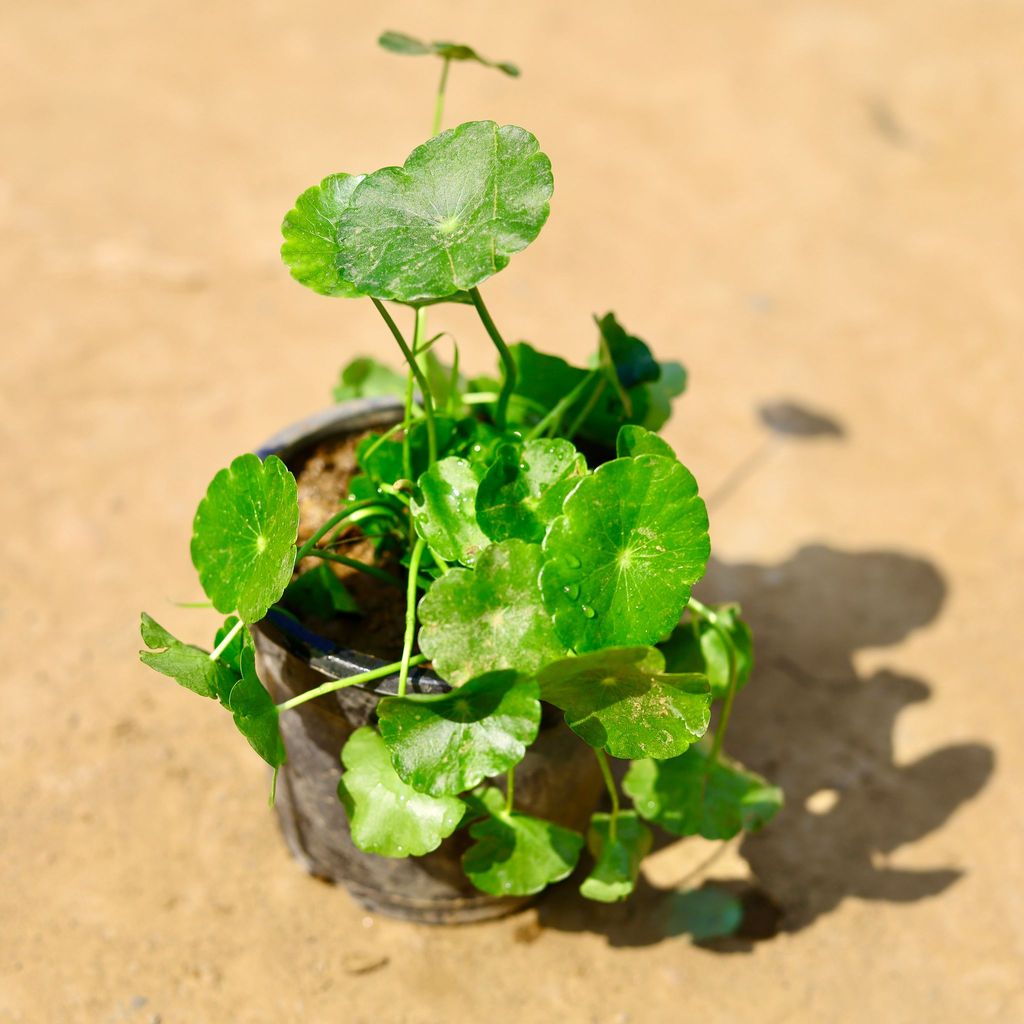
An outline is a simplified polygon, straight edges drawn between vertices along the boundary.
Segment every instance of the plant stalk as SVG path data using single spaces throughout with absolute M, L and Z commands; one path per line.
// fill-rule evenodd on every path
M 443 119 L 446 92 L 446 88 L 451 62 L 450 58 L 444 58 L 440 80 L 437 92 L 432 129 L 432 136 L 436 136 L 440 132 Z
M 377 566 L 325 549 L 316 548 L 311 550 L 308 557 L 315 557 L 342 565 L 357 570 L 395 587 L 403 588 L 404 584 L 400 579 L 389 572 Z
M 310 553 L 320 540 L 342 521 L 353 516 L 354 513 L 371 508 L 378 508 L 384 512 L 392 513 L 393 509 L 373 499 L 365 500 L 351 503 L 330 518 L 298 549 L 295 560 L 297 564 Z
M 549 427 L 554 426 L 557 431 L 565 414 L 580 397 L 591 383 L 601 377 L 602 372 L 601 368 L 594 368 L 584 378 L 552 407 L 538 423 L 534 425 L 526 435 L 524 440 L 532 440 L 543 434 Z
M 220 657 L 230 644 L 234 638 L 244 626 L 244 622 L 239 618 L 220 642 L 209 655 L 209 659 L 214 662 L 218 661 Z
M 716 612 L 692 596 L 688 603 L 692 612 L 707 621 L 723 641 L 726 649 L 729 667 L 729 676 L 727 690 L 723 703 L 720 717 L 713 741 L 707 764 L 705 776 L 716 763 L 721 752 L 729 722 L 736 693 L 738 672 L 735 647 L 730 636 L 722 626 Z
M 279 711 L 286 711 L 317 698 L 344 688 L 372 681 L 392 675 L 401 668 L 402 662 L 395 662 L 382 667 L 342 679 L 331 680 L 314 689 L 298 695 L 276 706 Z M 427 660 L 424 655 L 416 655 L 408 661 L 410 667 L 421 664 Z
M 617 837 L 617 820 L 620 810 L 620 801 L 617 788 L 610 767 L 607 757 L 603 749 L 595 748 L 595 752 L 606 787 L 610 797 L 612 808 L 609 829 L 609 838 L 614 842 Z
M 405 632 L 398 687 L 398 696 L 405 697 L 416 627 L 416 613 L 417 587 L 419 567 L 426 544 L 424 538 L 418 538 L 413 548 L 410 559 L 408 579 Z
M 507 770 L 507 778 L 505 806 L 504 810 L 506 814 L 512 813 L 514 802 L 514 790 L 515 770 L 513 766 Z
M 509 349 L 502 337 L 489 313 L 478 288 L 474 287 L 468 291 L 484 327 L 499 353 L 504 373 L 504 377 L 498 399 L 495 415 L 495 426 L 502 431 L 506 428 L 508 403 L 516 383 L 517 371 L 515 362 Z

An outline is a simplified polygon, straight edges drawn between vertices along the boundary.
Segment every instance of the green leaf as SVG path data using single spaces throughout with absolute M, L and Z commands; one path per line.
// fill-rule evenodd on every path
M 710 623 L 698 616 L 677 627 L 667 641 L 658 646 L 665 656 L 668 669 L 673 672 L 700 672 L 709 678 L 713 699 L 723 699 L 728 691 L 729 677 L 729 652 L 726 641 Z M 748 682 L 753 668 L 753 638 L 749 627 L 739 616 L 740 608 L 734 604 L 713 606 L 719 621 L 719 625 L 731 640 L 736 660 L 737 692 Z
M 506 62 L 494 62 L 484 58 L 469 46 L 447 42 L 439 42 L 427 43 L 402 33 L 387 31 L 379 37 L 378 42 L 381 47 L 393 53 L 401 55 L 434 55 L 448 60 L 473 61 L 487 67 L 495 68 L 512 77 L 517 77 L 521 73 L 516 65 Z
M 557 638 L 550 615 L 544 606 L 538 583 L 541 561 L 541 548 L 515 539 L 483 548 L 473 570 L 453 568 L 435 582 L 421 600 L 419 610 L 421 625 L 419 644 L 440 675 L 455 686 L 488 671 L 511 668 L 530 674 L 567 651 Z
M 392 764 L 404 782 L 432 796 L 453 795 L 472 788 L 486 778 L 499 774 L 521 761 L 529 744 L 536 738 L 541 714 L 537 682 L 524 678 L 514 671 L 506 670 L 479 675 L 450 693 L 386 698 L 378 704 L 379 731 L 391 754 Z
M 296 481 L 281 460 L 271 454 L 263 464 L 253 453 L 237 457 L 230 466 L 216 474 L 198 507 L 193 524 L 191 555 L 203 588 L 217 610 L 224 614 L 237 613 L 246 624 L 256 622 L 280 599 L 293 573 L 299 514 Z
M 564 710 L 566 722 L 573 731 L 592 747 L 605 749 L 612 756 L 625 759 L 647 757 L 666 758 L 679 754 L 706 732 L 710 714 L 710 696 L 707 680 L 702 676 L 665 674 L 663 656 L 653 647 L 611 648 L 555 662 L 542 669 L 538 675 L 542 699 Z
M 680 619 L 694 584 L 702 577 L 709 554 L 707 513 L 692 475 L 677 461 L 655 454 L 609 461 L 579 483 L 563 504 L 563 515 L 553 521 L 543 542 L 545 562 L 540 578 L 547 608 L 554 616 L 557 633 L 565 644 L 579 651 L 645 644 L 665 639 Z
M 618 433 L 616 443 L 616 452 L 619 457 L 633 457 L 646 454 L 653 455 L 660 455 L 673 459 L 677 458 L 675 451 L 667 442 L 655 433 L 639 425 L 627 424 L 621 427 Z
M 482 478 L 476 497 L 476 516 L 481 527 L 492 540 L 501 541 L 512 538 L 538 543 L 542 540 L 549 522 L 561 512 L 564 499 L 587 472 L 586 461 L 568 440 L 555 438 L 547 440 L 531 440 L 520 446 L 507 443 L 498 449 L 495 460 Z
M 340 402 L 361 397 L 405 397 L 406 377 L 371 357 L 358 357 L 347 364 L 341 371 L 338 384 L 333 391 L 334 402 Z
M 229 706 L 236 726 L 263 760 L 276 769 L 286 762 L 286 752 L 279 728 L 279 714 L 274 702 L 263 686 L 256 672 L 254 651 L 246 646 L 241 652 L 239 662 L 242 675 L 230 691 Z
M 324 620 L 333 618 L 336 614 L 359 613 L 359 608 L 355 600 L 335 573 L 323 562 L 316 567 L 301 574 L 288 585 L 280 602 L 283 607 L 301 620 L 312 618 Z
M 782 790 L 723 755 L 709 768 L 708 750 L 704 743 L 692 747 L 680 756 L 661 761 L 648 759 L 636 761 L 630 768 L 624 780 L 623 787 L 642 816 L 674 834 L 682 836 L 698 834 L 708 839 L 728 839 L 742 831 L 756 831 L 766 824 L 783 805 Z
M 660 430 L 670 418 L 672 409 L 672 400 L 686 391 L 687 373 L 684 367 L 677 362 L 661 363 L 661 374 L 658 380 L 641 386 L 644 397 L 644 413 L 639 419 L 641 425 L 652 431 Z
M 622 387 L 627 390 L 637 385 L 657 381 L 661 374 L 661 369 L 647 345 L 639 338 L 629 335 L 616 320 L 614 313 L 609 312 L 603 317 L 595 320 Z
M 336 263 L 338 252 L 337 225 L 343 211 L 348 205 L 353 192 L 365 176 L 339 173 L 325 178 L 319 185 L 309 188 L 299 196 L 293 209 L 285 216 L 282 226 L 283 244 L 280 253 L 293 278 L 324 296 L 357 297 L 360 292 L 338 272 Z
M 615 820 L 615 838 L 611 836 L 612 814 L 596 813 L 592 816 L 587 838 L 588 847 L 595 860 L 594 868 L 580 886 L 581 895 L 592 900 L 608 903 L 620 901 L 628 897 L 634 890 L 643 858 L 649 853 L 652 845 L 652 834 L 633 811 L 620 811 Z
M 451 796 L 434 797 L 417 791 L 402 780 L 394 770 L 384 741 L 373 728 L 366 726 L 355 731 L 344 746 L 341 756 L 345 771 L 339 783 L 338 793 L 348 815 L 353 843 L 363 851 L 389 857 L 421 856 L 434 850 L 458 827 L 466 808 L 461 800 Z
M 577 862 L 584 843 L 583 835 L 546 821 L 515 812 L 502 811 L 489 818 L 470 825 L 469 833 L 476 843 L 467 850 L 462 859 L 463 870 L 477 889 L 496 896 L 524 896 L 539 892 L 549 884 L 562 880 L 571 873 Z
M 216 698 L 226 688 L 230 688 L 237 676 L 225 663 L 211 661 L 208 652 L 198 647 L 181 642 L 145 612 L 141 615 L 141 636 L 148 649 L 139 652 L 140 660 L 149 667 L 173 679 L 181 685 L 205 697 Z
M 490 543 L 476 521 L 475 506 L 477 490 L 483 467 L 458 457 L 449 457 L 440 460 L 418 478 L 419 495 L 412 500 L 411 507 L 417 532 L 445 561 L 456 561 L 472 566 L 480 551 Z
M 231 689 L 242 673 L 240 661 L 242 650 L 253 647 L 252 637 L 248 629 L 243 626 L 233 636 L 229 643 L 220 653 L 218 661 L 228 672 L 224 675 L 218 677 L 218 688 L 217 695 L 224 707 L 228 708 Z M 237 616 L 228 616 L 215 635 L 214 648 L 217 649 L 239 621 Z
M 550 161 L 539 149 L 536 138 L 521 128 L 484 121 L 469 122 L 444 132 L 415 149 L 402 167 L 386 167 L 367 176 L 355 191 L 338 224 L 338 271 L 362 292 L 375 297 L 410 302 L 430 298 L 443 298 L 474 287 L 505 267 L 511 258 L 536 238 L 548 216 L 552 184 Z

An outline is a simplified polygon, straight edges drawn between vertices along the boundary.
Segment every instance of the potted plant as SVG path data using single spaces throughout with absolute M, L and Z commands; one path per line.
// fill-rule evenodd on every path
M 674 834 L 724 838 L 763 825 L 781 805 L 781 792 L 725 755 L 723 743 L 733 703 L 752 670 L 751 635 L 735 606 L 707 606 L 691 596 L 710 555 L 707 514 L 693 477 L 658 433 L 686 380 L 682 366 L 661 362 L 610 313 L 595 319 L 594 359 L 583 368 L 521 342 L 509 346 L 483 300 L 481 286 L 538 236 L 550 212 L 552 168 L 533 135 L 518 127 L 477 120 L 440 132 L 446 83 L 452 61 L 476 61 L 518 75 L 512 64 L 490 64 L 469 47 L 386 33 L 380 43 L 398 53 L 435 55 L 443 61 L 432 135 L 400 165 L 365 174 L 336 173 L 304 192 L 284 219 L 282 257 L 296 280 L 322 295 L 371 301 L 405 362 L 404 376 L 363 357 L 342 370 L 334 408 L 280 434 L 255 454 L 242 454 L 214 477 L 194 516 L 191 556 L 211 606 L 226 617 L 209 650 L 184 643 L 143 614 L 141 660 L 189 689 L 219 702 L 273 772 L 280 822 L 294 854 L 315 874 L 341 881 L 367 906 L 424 921 L 466 920 L 504 913 L 572 873 L 583 855 L 590 858 L 579 892 L 595 901 L 620 901 L 632 891 L 655 824 Z M 473 305 L 499 359 L 495 378 L 465 379 L 445 332 L 427 330 L 447 302 Z

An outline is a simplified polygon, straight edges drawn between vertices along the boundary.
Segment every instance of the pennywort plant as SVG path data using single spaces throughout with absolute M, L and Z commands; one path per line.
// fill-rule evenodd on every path
M 191 555 L 210 604 L 226 617 L 209 651 L 181 642 L 147 615 L 142 619 L 143 662 L 226 709 L 254 749 L 275 771 L 287 761 L 278 718 L 325 694 L 398 674 L 397 694 L 379 701 L 376 725 L 358 729 L 341 751 L 340 795 L 358 848 L 387 858 L 426 855 L 459 828 L 473 840 L 462 861 L 466 874 L 481 891 L 498 895 L 529 895 L 571 874 L 586 844 L 595 864 L 580 888 L 586 898 L 613 902 L 629 895 L 651 841 L 650 822 L 676 835 L 725 839 L 764 824 L 781 805 L 781 792 L 727 756 L 723 745 L 735 697 L 751 676 L 752 638 L 735 605 L 709 606 L 691 596 L 709 558 L 708 518 L 694 478 L 658 431 L 686 382 L 681 365 L 661 362 L 610 313 L 594 318 L 594 357 L 579 367 L 522 341 L 508 344 L 480 289 L 538 236 L 548 217 L 553 185 L 551 163 L 530 131 L 481 119 L 440 131 L 451 62 L 472 61 L 518 75 L 510 64 L 492 64 L 468 47 L 387 33 L 379 42 L 398 54 L 435 56 L 442 62 L 432 135 L 400 164 L 365 173 L 336 172 L 302 193 L 284 219 L 282 257 L 296 281 L 325 296 L 372 302 L 406 369 L 402 375 L 366 357 L 343 369 L 334 397 L 398 394 L 405 410 L 395 428 L 362 439 L 356 453 L 359 469 L 333 515 L 300 546 L 296 480 L 280 459 L 242 455 L 215 476 L 195 514 Z M 359 614 L 332 562 L 368 574 L 406 607 L 401 659 L 275 704 L 257 675 L 250 629 L 275 606 L 295 614 L 314 606 L 320 616 Z M 514 771 L 539 733 L 543 701 L 561 710 L 569 728 L 592 749 L 608 790 L 608 810 L 594 813 L 587 836 L 517 810 Z M 428 329 L 449 302 L 471 305 L 497 354 L 494 378 L 466 379 L 450 335 Z M 409 669 L 427 663 L 451 688 L 438 696 L 408 692 Z M 341 542 L 358 532 L 374 539 L 374 559 L 354 560 Z M 611 761 L 628 761 L 620 791 Z

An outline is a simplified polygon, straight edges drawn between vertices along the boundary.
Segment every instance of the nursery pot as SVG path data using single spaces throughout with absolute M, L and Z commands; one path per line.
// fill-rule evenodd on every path
M 281 716 L 280 725 L 288 756 L 278 781 L 275 808 L 282 833 L 294 858 L 313 876 L 345 885 L 358 902 L 370 910 L 424 923 L 460 923 L 500 917 L 529 904 L 534 897 L 494 897 L 478 891 L 463 873 L 460 858 L 471 843 L 466 828 L 459 829 L 436 850 L 420 858 L 387 858 L 362 852 L 352 843 L 346 815 L 336 792 L 341 775 L 340 750 L 356 728 L 376 722 L 376 708 L 380 698 L 397 693 L 397 674 L 368 684 L 342 689 L 301 705 Z M 603 790 L 603 783 L 593 752 L 569 731 L 558 710 L 545 704 L 538 738 L 515 769 L 516 808 L 522 811 L 583 832 Z M 340 646 L 273 611 L 253 629 L 259 674 L 277 704 L 318 686 L 330 679 L 341 679 L 382 666 L 381 660 Z M 361 399 L 338 405 L 286 429 L 265 443 L 258 455 L 275 454 L 290 464 L 315 444 L 369 429 L 390 427 L 402 417 L 401 405 L 391 399 Z M 408 693 L 440 693 L 450 689 L 439 677 L 424 669 L 413 669 L 408 679 Z M 397 590 L 395 601 L 405 601 Z

